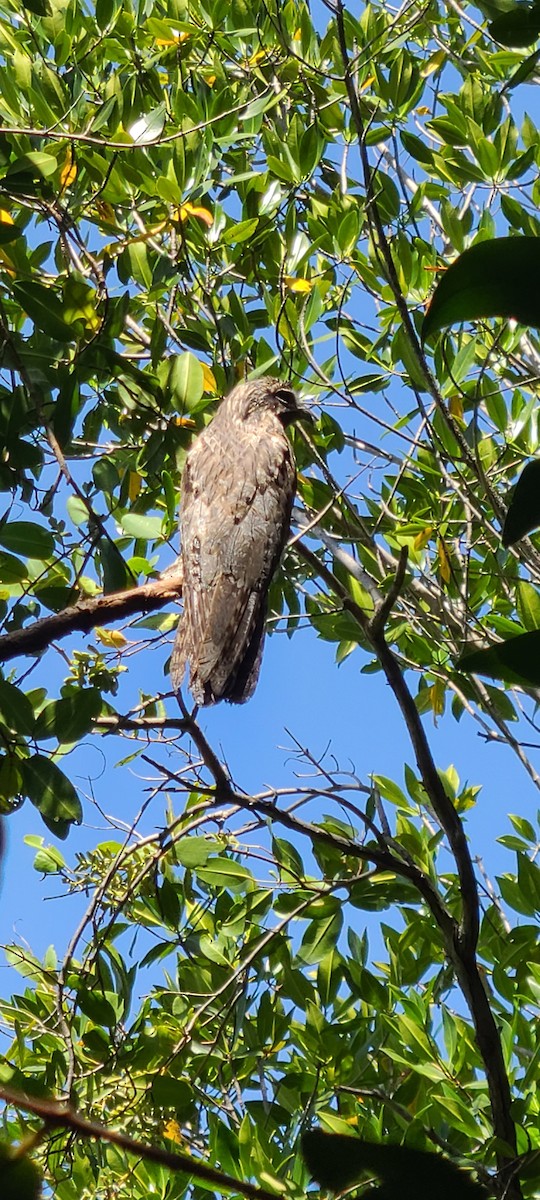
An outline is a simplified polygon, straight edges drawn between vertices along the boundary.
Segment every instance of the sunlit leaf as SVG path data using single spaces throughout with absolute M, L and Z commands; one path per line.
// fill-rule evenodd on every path
M 159 138 L 163 130 L 166 117 L 166 108 L 165 104 L 161 104 L 148 113 L 143 115 L 130 126 L 129 133 L 134 142 L 140 145 L 144 145 L 153 142 Z
M 77 176 L 77 166 L 73 149 L 69 147 L 63 166 L 60 173 L 60 191 L 63 192 L 74 183 Z

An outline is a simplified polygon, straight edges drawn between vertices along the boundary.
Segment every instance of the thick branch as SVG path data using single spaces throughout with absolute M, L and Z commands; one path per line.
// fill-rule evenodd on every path
M 39 619 L 29 627 L 13 631 L 0 637 L 0 662 L 6 662 L 20 655 L 37 654 L 44 650 L 54 641 L 67 636 L 76 630 L 89 632 L 98 625 L 123 619 L 135 613 L 153 611 L 180 597 L 182 593 L 182 583 L 181 574 L 172 574 L 131 589 L 81 601 L 57 614 Z
M 0 1085 L 0 1099 L 22 1110 L 31 1112 L 40 1117 L 49 1128 L 63 1128 L 84 1138 L 97 1139 L 111 1143 L 140 1158 L 155 1162 L 173 1171 L 182 1172 L 196 1179 L 204 1180 L 216 1186 L 219 1190 L 241 1194 L 249 1200 L 276 1200 L 276 1194 L 232 1177 L 186 1154 L 170 1151 L 138 1141 L 125 1134 L 84 1118 L 77 1111 L 52 1100 L 28 1096 L 12 1088 Z
M 462 902 L 462 921 L 451 930 L 443 928 L 448 956 L 453 965 L 473 1021 L 477 1042 L 485 1068 L 495 1133 L 514 1156 L 517 1152 L 515 1127 L 511 1114 L 512 1098 L 498 1029 L 476 959 L 476 951 L 479 923 L 479 899 L 474 870 L 462 823 L 440 780 L 419 713 L 398 660 L 388 644 L 380 620 L 381 614 L 388 615 L 388 607 L 383 599 L 371 621 L 328 567 L 311 551 L 299 542 L 297 550 L 322 578 L 356 620 L 365 640 L 377 656 L 404 718 L 427 797 L 448 839 L 457 866 Z M 501 1182 L 508 1200 L 519 1200 L 521 1191 L 518 1180 L 513 1177 L 507 1155 L 501 1150 L 498 1159 Z M 391 592 L 395 600 L 399 581 L 397 576 Z M 403 568 L 400 564 L 399 577 L 403 580 Z

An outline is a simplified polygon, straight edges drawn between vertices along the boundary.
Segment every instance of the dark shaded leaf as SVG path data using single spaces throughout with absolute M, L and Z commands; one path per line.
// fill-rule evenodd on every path
M 486 1195 L 485 1189 L 447 1159 L 442 1156 L 388 1143 L 378 1144 L 339 1134 L 327 1134 L 317 1128 L 304 1134 L 302 1140 L 302 1152 L 310 1173 L 324 1187 L 340 1191 L 354 1183 L 366 1172 L 375 1173 L 386 1186 L 377 1193 L 386 1200 L 433 1200 L 434 1195 L 439 1200 L 482 1200 Z
M 50 558 L 54 552 L 54 539 L 51 533 L 41 525 L 27 521 L 17 521 L 0 524 L 0 544 L 15 553 L 42 560 Z
M 103 573 L 103 588 L 105 595 L 133 585 L 134 579 L 117 547 L 106 538 L 101 538 L 99 544 L 100 557 Z
M 184 1080 L 176 1079 L 169 1075 L 158 1075 L 153 1081 L 151 1091 L 152 1100 L 157 1107 L 171 1107 L 180 1110 L 191 1104 L 192 1099 L 192 1093 L 188 1083 Z
M 18 238 L 22 235 L 22 229 L 15 224 L 0 222 L 0 246 L 8 244 Z
M 521 4 L 507 12 L 503 13 L 489 24 L 488 29 L 491 36 L 503 45 L 511 47 L 525 47 L 534 43 L 540 34 L 540 6 L 536 5 L 529 6 Z
M 461 657 L 456 664 L 457 669 L 464 672 L 484 675 L 505 681 L 540 686 L 540 630 L 534 630 L 508 639 L 486 649 L 474 651 Z
M 36 719 L 34 734 L 36 740 L 56 737 L 59 742 L 65 744 L 79 740 L 90 730 L 95 719 L 102 709 L 101 693 L 95 688 L 86 688 L 61 699 L 47 704 Z
M 41 1194 L 41 1178 L 37 1168 L 27 1155 L 21 1155 L 12 1147 L 3 1143 L 0 1147 L 0 1194 L 3 1200 L 37 1200 Z
M 79 823 L 82 819 L 82 807 L 76 791 L 72 783 L 54 762 L 45 756 L 37 754 L 21 762 L 24 792 L 46 820 L 49 827 L 61 837 L 65 836 L 65 823 Z
M 540 292 L 538 285 L 540 270 L 540 238 L 520 236 L 495 239 L 478 243 L 467 250 L 446 270 L 434 292 L 422 325 L 422 341 L 449 325 L 482 317 L 500 317 L 513 318 L 523 324 L 540 328 Z
M 33 280 L 24 282 L 13 282 L 10 289 L 23 310 L 32 320 L 37 328 L 57 341 L 64 342 L 75 340 L 76 334 L 70 325 L 64 321 L 62 304 L 53 289 Z
M 26 695 L 11 683 L 0 679 L 0 719 L 7 728 L 24 735 L 29 735 L 33 733 L 35 720 L 33 707 Z
M 27 579 L 28 574 L 26 565 L 18 559 L 12 555 L 7 553 L 0 553 L 0 582 L 7 584 L 20 582 Z
M 527 464 L 521 474 L 515 487 L 507 512 L 502 532 L 502 544 L 506 547 L 512 545 L 526 534 L 540 525 L 540 458 Z
M 26 10 L 38 16 L 46 16 L 50 14 L 50 6 L 47 0 L 24 0 L 22 7 Z

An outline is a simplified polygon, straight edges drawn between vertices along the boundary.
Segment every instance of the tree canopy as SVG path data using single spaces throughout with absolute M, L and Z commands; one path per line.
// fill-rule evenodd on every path
M 486 740 L 501 742 L 536 786 L 540 619 L 539 379 L 540 140 L 536 119 L 540 24 L 537 5 L 491 0 L 478 4 L 298 3 L 291 0 L 0 0 L 0 619 L 0 800 L 4 826 L 22 803 L 35 805 L 35 869 L 87 905 L 60 957 L 14 943 L 4 952 L 26 981 L 18 993 L 0 1001 L 5 1053 L 0 1068 L 4 1142 L 0 1147 L 0 1191 L 33 1200 L 41 1173 L 54 1200 L 167 1200 L 206 1193 L 301 1199 L 312 1175 L 329 1188 L 375 1182 L 382 1200 L 409 1195 L 430 1151 L 438 1194 L 462 1176 L 462 1192 L 534 1200 L 540 1175 L 538 1015 L 539 836 L 532 812 L 514 812 L 499 833 L 511 866 L 495 881 L 480 873 L 467 822 L 483 780 L 459 783 L 459 722 L 473 722 Z M 236 381 L 268 374 L 289 381 L 318 417 L 314 429 L 290 432 L 299 471 L 292 541 L 272 588 L 270 628 L 300 639 L 307 624 L 366 674 L 383 674 L 411 745 L 400 779 L 363 775 L 359 744 L 344 766 L 301 746 L 284 788 L 262 779 L 253 792 L 227 768 L 227 748 L 170 688 L 167 667 L 182 589 L 174 564 L 182 464 L 194 437 Z M 130 787 L 132 763 L 152 770 L 153 831 L 115 826 L 72 856 L 69 832 L 92 815 L 72 768 L 74 750 L 87 740 L 97 743 L 112 772 L 121 738 L 118 791 Z M 327 1134 L 360 1136 L 351 1162 L 335 1172 L 300 1154 L 301 1137 L 313 1124 Z M 435 760 L 429 732 L 439 719 L 456 730 L 456 767 L 442 771 Z M 163 665 L 159 690 L 147 689 L 149 653 Z

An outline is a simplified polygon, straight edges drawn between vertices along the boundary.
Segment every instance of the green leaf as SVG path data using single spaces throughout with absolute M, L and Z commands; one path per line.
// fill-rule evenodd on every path
M 96 718 L 101 711 L 102 705 L 101 695 L 97 688 L 85 688 L 59 700 L 49 702 L 39 714 L 35 723 L 34 736 L 37 741 L 55 738 L 62 744 L 68 744 L 79 740 L 91 729 Z
M 488 26 L 489 33 L 495 40 L 506 46 L 513 47 L 525 47 L 534 43 L 540 35 L 540 5 L 520 4 L 496 17 Z
M 540 687 L 540 629 L 510 638 L 484 650 L 478 650 L 462 656 L 456 663 L 456 668 L 462 672 L 484 675 L 509 682 L 525 683 Z
M 128 131 L 134 142 L 138 145 L 145 145 L 159 139 L 164 127 L 166 115 L 166 105 L 162 103 L 154 109 L 138 118 L 130 127 Z
M 322 898 L 321 905 L 322 914 L 320 918 L 312 919 L 308 925 L 299 949 L 299 956 L 304 963 L 317 964 L 329 954 L 335 948 L 342 926 L 342 910 L 338 900 L 333 897 Z M 310 908 L 311 913 L 319 902 L 315 902 Z M 332 902 L 328 906 L 328 901 Z
M 42 526 L 26 521 L 16 521 L 0 523 L 0 544 L 10 550 L 42 561 L 50 558 L 54 553 L 55 544 L 52 534 Z
M 526 581 L 522 580 L 518 580 L 516 586 L 517 608 L 520 619 L 525 629 L 529 631 L 540 629 L 540 594 L 534 586 Z
M 174 1078 L 170 1075 L 157 1075 L 153 1081 L 151 1091 L 152 1101 L 156 1107 L 165 1108 L 173 1108 L 177 1111 L 184 1109 L 192 1103 L 193 1095 L 189 1084 L 184 1080 Z
M 0 246 L 8 244 L 14 241 L 22 235 L 22 229 L 15 224 L 11 224 L 0 222 Z
M 506 547 L 511 545 L 540 525 L 540 458 L 527 464 L 521 474 L 515 487 L 507 512 L 502 532 L 502 544 Z
M 149 516 L 132 512 L 128 512 L 121 517 L 121 526 L 128 535 L 136 539 L 147 540 L 154 540 L 160 538 L 162 531 L 162 518 Z
M 510 317 L 523 324 L 540 328 L 540 293 L 537 282 L 540 275 L 540 237 L 506 237 L 477 243 L 461 255 L 445 272 L 435 290 L 422 325 L 422 341 L 444 328 L 453 324 L 485 317 Z
M 178 862 L 183 866 L 187 868 L 197 868 L 206 864 L 213 850 L 212 842 L 207 838 L 198 836 L 190 835 L 175 842 L 175 856 Z
M 258 217 L 236 223 L 232 227 L 225 231 L 221 238 L 222 245 L 235 245 L 246 241 L 251 238 L 258 226 L 259 222 Z
M 37 329 L 60 342 L 67 342 L 76 340 L 76 335 L 73 329 L 64 319 L 63 306 L 54 289 L 33 280 L 24 282 L 14 281 L 10 286 L 13 295 L 23 310 L 33 321 Z
M 33 706 L 25 694 L 18 688 L 11 683 L 0 679 L 0 719 L 7 728 L 24 735 L 29 735 L 33 733 L 35 720 Z
M 133 586 L 134 579 L 117 546 L 108 539 L 104 537 L 99 539 L 99 553 L 103 575 L 103 589 L 105 595 Z
M 19 174 L 24 175 L 29 174 L 33 178 L 40 178 L 47 179 L 54 175 L 58 169 L 58 161 L 54 155 L 41 151 L 30 151 L 27 153 L 19 156 L 10 166 L 6 177 L 6 181 L 11 179 Z
M 43 838 L 35 835 L 29 835 L 24 838 L 25 843 L 37 848 L 33 864 L 35 870 L 41 874 L 56 874 L 60 872 L 65 868 L 66 864 L 64 857 L 61 853 L 58 848 L 50 845 L 45 846 Z
M 51 828 L 56 829 L 60 837 L 65 836 L 64 829 L 66 823 L 80 823 L 82 819 L 82 807 L 74 786 L 60 768 L 50 759 L 38 754 L 21 761 L 24 792 L 46 820 Z
M 37 16 L 45 16 L 49 15 L 51 10 L 48 0 L 23 0 L 22 7 L 26 10 Z
M 240 885 L 244 885 L 247 880 L 251 879 L 251 873 L 241 864 L 226 856 L 213 856 L 208 860 L 207 865 L 200 867 L 197 871 L 197 875 L 201 880 L 218 887 L 234 888 Z
M 109 1028 L 115 1028 L 117 1021 L 117 1013 L 114 1004 L 99 989 L 80 988 L 77 995 L 77 1003 L 80 1009 L 91 1021 Z
M 76 495 L 71 495 L 67 497 L 66 506 L 69 515 L 74 524 L 78 526 L 89 520 L 89 516 L 88 509 L 82 499 Z
M 383 1183 L 385 1200 L 433 1200 L 434 1195 L 439 1200 L 479 1200 L 486 1196 L 485 1189 L 465 1172 L 459 1169 L 447 1158 L 407 1147 L 387 1143 L 378 1144 L 361 1139 L 314 1129 L 304 1134 L 302 1140 L 302 1153 L 312 1176 L 324 1187 L 340 1191 L 356 1182 L 365 1174 L 375 1173 Z
M 15 583 L 19 583 L 28 578 L 28 568 L 24 563 L 10 554 L 0 552 L 0 582 L 9 585 Z
M 0 1194 L 3 1200 L 39 1200 L 41 1193 L 41 1177 L 37 1168 L 27 1155 L 21 1154 L 19 1147 L 12 1146 L 3 1142 L 0 1146 Z
M 176 356 L 171 359 L 168 376 L 168 385 L 171 391 L 175 406 L 180 412 L 189 411 L 200 401 L 204 390 L 204 375 L 202 363 L 190 351 L 184 354 Z

